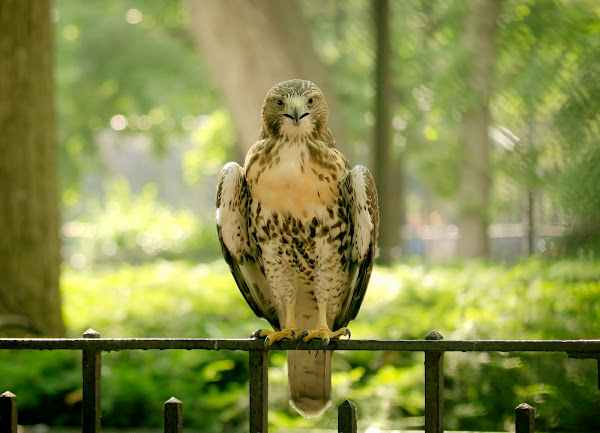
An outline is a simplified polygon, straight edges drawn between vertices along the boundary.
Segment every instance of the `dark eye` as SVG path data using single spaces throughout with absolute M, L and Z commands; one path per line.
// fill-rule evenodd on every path
M 284 105 L 284 104 L 283 100 L 279 99 L 280 100 L 277 100 L 276 104 L 280 107 Z
M 314 97 L 310 97 L 307 101 L 307 105 L 310 107 L 314 105 L 315 101 L 315 98 Z

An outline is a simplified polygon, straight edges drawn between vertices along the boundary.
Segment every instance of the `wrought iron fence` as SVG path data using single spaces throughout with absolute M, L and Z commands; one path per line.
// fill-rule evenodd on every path
M 596 359 L 598 363 L 598 386 L 600 390 L 600 340 L 444 340 L 439 333 L 432 331 L 422 340 L 334 340 L 324 349 L 319 341 L 304 342 L 280 341 L 267 348 L 262 340 L 248 339 L 138 338 L 116 339 L 100 338 L 100 334 L 90 329 L 83 334 L 83 338 L 71 339 L 0 339 L 0 350 L 77 350 L 82 352 L 83 406 L 82 413 L 82 433 L 99 433 L 101 416 L 101 352 L 129 350 L 171 350 L 175 349 L 196 350 L 240 350 L 249 352 L 249 432 L 254 433 L 268 433 L 268 352 L 274 350 L 327 350 L 424 352 L 425 400 L 425 433 L 443 433 L 444 395 L 444 353 L 449 352 L 562 352 L 573 358 Z M 6 391 L 0 398 L 0 432 L 17 433 L 17 396 Z M 182 432 L 182 402 L 173 397 L 165 403 L 164 418 L 164 432 Z M 357 433 L 357 410 L 353 403 L 346 401 L 338 408 L 338 432 Z M 534 433 L 534 409 L 526 404 L 520 404 L 515 411 L 516 433 Z

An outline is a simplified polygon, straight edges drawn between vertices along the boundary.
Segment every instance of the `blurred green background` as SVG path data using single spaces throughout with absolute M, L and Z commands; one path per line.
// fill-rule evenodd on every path
M 350 326 L 356 338 L 421 339 L 434 328 L 448 339 L 591 339 L 600 337 L 600 262 L 597 257 L 600 240 L 600 66 L 600 6 L 593 0 L 453 0 L 257 2 L 137 0 L 54 0 L 50 13 L 53 34 L 55 103 L 58 133 L 62 313 L 66 337 L 78 337 L 91 326 L 105 337 L 187 337 L 244 338 L 261 326 L 238 292 L 221 255 L 214 223 L 214 190 L 219 169 L 229 160 L 241 161 L 257 134 L 259 112 L 265 92 L 276 82 L 302 75 L 318 83 L 330 103 L 333 133 L 350 162 L 368 165 L 378 177 L 383 219 L 381 253 L 359 317 Z M 599 432 L 597 372 L 594 361 L 570 360 L 564 355 L 501 353 L 447 354 L 446 359 L 445 427 L 449 430 L 510 431 L 516 405 L 526 401 L 535 407 L 539 431 Z M 247 354 L 234 352 L 168 351 L 130 351 L 103 354 L 102 427 L 161 427 L 163 402 L 174 395 L 184 402 L 185 427 L 207 432 L 244 431 L 247 424 Z M 333 360 L 334 408 L 349 397 L 359 407 L 359 428 L 420 430 L 424 428 L 423 353 L 336 353 Z M 19 395 L 20 423 L 76 426 L 80 421 L 81 378 L 78 352 L 0 352 L 1 386 Z M 284 354 L 271 353 L 269 419 L 274 430 L 336 428 L 337 418 L 333 408 L 317 420 L 304 420 L 288 407 Z M 466 146 L 473 125 L 482 127 L 475 147 Z

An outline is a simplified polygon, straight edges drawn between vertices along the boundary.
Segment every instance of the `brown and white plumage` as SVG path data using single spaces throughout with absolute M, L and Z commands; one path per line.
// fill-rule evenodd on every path
M 378 229 L 378 210 L 376 189 L 371 175 L 365 167 L 357 166 L 352 169 L 346 159 L 335 147 L 335 142 L 327 124 L 328 109 L 321 91 L 311 81 L 291 80 L 276 85 L 267 93 L 262 110 L 262 127 L 258 142 L 249 150 L 243 168 L 235 163 L 228 163 L 222 170 L 218 180 L 216 206 L 217 229 L 223 253 L 241 293 L 257 316 L 265 318 L 275 331 L 261 330 L 257 336 L 266 337 L 267 344 L 284 339 L 322 339 L 326 345 L 330 338 L 349 335 L 345 327 L 357 314 L 365 294 L 374 261 Z M 331 351 L 319 352 L 316 356 L 305 351 L 289 351 L 288 356 L 288 372 L 291 404 L 303 417 L 319 416 L 331 404 Z

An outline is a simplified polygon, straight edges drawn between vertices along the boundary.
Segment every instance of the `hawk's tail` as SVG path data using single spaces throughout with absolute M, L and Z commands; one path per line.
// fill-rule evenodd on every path
M 290 397 L 290 403 L 303 417 L 308 418 L 316 417 L 322 414 L 331 404 L 331 363 L 332 351 L 325 351 L 312 352 L 304 351 L 287 351 L 288 379 Z

